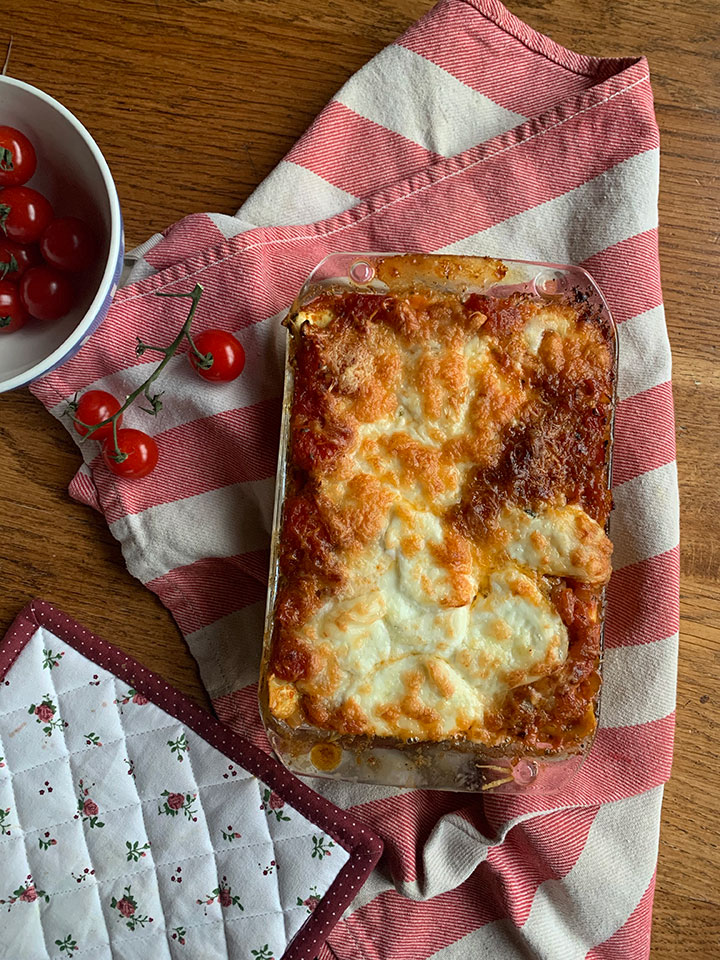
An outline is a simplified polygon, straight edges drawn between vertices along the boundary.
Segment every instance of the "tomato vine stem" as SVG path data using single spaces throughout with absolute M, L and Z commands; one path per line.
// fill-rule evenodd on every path
M 203 291 L 202 285 L 197 283 L 191 292 L 170 293 L 156 292 L 157 296 L 171 298 L 184 298 L 192 301 L 188 314 L 180 330 L 174 340 L 167 346 L 146 345 L 138 336 L 136 348 L 137 357 L 148 351 L 163 353 L 163 358 L 150 376 L 131 393 L 126 398 L 115 414 L 93 425 L 84 423 L 75 414 L 77 407 L 76 399 L 69 403 L 66 411 L 72 418 L 74 423 L 84 428 L 86 432 L 79 441 L 83 443 L 99 429 L 111 425 L 114 450 L 110 455 L 115 462 L 122 463 L 129 456 L 119 448 L 117 432 L 119 421 L 123 413 L 144 393 L 152 409 L 141 407 L 145 412 L 155 416 L 163 406 L 160 400 L 161 393 L 153 395 L 149 394 L 149 387 L 160 375 L 171 359 L 177 352 L 183 341 L 187 340 L 200 365 L 212 365 L 212 354 L 203 354 L 197 349 L 190 333 L 191 326 Z

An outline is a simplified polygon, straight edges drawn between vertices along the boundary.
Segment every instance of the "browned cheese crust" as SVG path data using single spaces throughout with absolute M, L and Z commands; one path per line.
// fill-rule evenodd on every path
M 407 295 L 323 294 L 306 307 L 294 339 L 294 389 L 288 470 L 279 559 L 280 575 L 266 675 L 270 712 L 293 727 L 307 724 L 340 734 L 440 740 L 469 740 L 504 749 L 549 753 L 576 748 L 596 727 L 603 590 L 609 577 L 611 545 L 604 532 L 611 507 L 607 473 L 614 376 L 612 330 L 581 298 L 548 304 L 518 294 L 502 299 L 408 290 Z M 456 617 L 478 617 L 474 645 L 441 636 L 432 646 L 394 648 L 374 621 L 372 583 L 394 575 L 388 556 L 418 594 L 424 624 L 457 623 Z M 524 602 L 538 612 L 547 647 L 527 646 L 510 605 Z M 369 632 L 351 648 L 342 644 L 364 618 Z M 397 690 L 391 697 L 370 688 L 372 674 L 383 663 L 382 690 Z M 368 657 L 365 679 L 355 666 L 364 651 Z M 406 667 L 388 672 L 402 653 Z M 473 691 L 478 691 L 483 706 L 474 709 Z M 371 584 L 359 601 L 358 583 Z M 322 625 L 332 616 L 331 635 Z M 450 720 L 442 704 L 453 704 Z

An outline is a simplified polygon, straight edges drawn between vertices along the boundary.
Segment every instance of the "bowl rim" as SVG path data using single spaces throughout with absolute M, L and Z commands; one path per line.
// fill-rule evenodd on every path
M 116 187 L 106 160 L 100 149 L 86 127 L 60 102 L 40 89 L 18 79 L 0 74 L 0 84 L 5 84 L 19 88 L 44 101 L 59 113 L 80 135 L 88 147 L 99 169 L 105 188 L 110 208 L 110 242 L 106 265 L 95 296 L 82 318 L 64 341 L 50 354 L 23 372 L 8 379 L 0 379 L 0 394 L 28 384 L 49 372 L 68 356 L 74 345 L 83 340 L 96 318 L 100 308 L 110 292 L 115 278 L 122 245 L 123 228 L 120 205 Z

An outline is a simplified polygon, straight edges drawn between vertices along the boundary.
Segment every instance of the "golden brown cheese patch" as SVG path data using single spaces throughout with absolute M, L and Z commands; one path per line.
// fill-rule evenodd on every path
M 295 712 L 297 708 L 299 698 L 297 689 L 293 684 L 279 681 L 276 676 L 272 675 L 269 679 L 268 687 L 269 705 L 272 712 L 278 717 L 284 720 L 288 720 Z
M 352 551 L 358 550 L 380 534 L 384 528 L 387 512 L 392 496 L 387 487 L 374 477 L 365 473 L 352 475 L 344 486 L 343 497 L 339 500 L 333 500 L 324 493 L 325 488 L 321 487 L 317 500 L 320 512 L 333 543 L 343 550 Z
M 440 420 L 446 411 L 456 415 L 468 397 L 468 373 L 464 355 L 462 351 L 464 339 L 456 339 L 446 350 L 425 353 L 419 358 L 417 372 L 417 386 L 422 398 L 424 415 L 429 423 Z
M 353 412 L 360 423 L 369 423 L 387 416 L 392 416 L 396 412 L 398 404 L 396 389 L 402 366 L 400 357 L 397 352 L 381 354 L 375 358 L 371 373 L 359 386 Z
M 503 262 L 484 257 L 469 257 L 465 256 L 413 254 L 385 256 L 377 262 L 377 275 L 379 279 L 392 284 L 395 289 L 405 286 L 409 289 L 419 287 L 425 289 L 429 280 L 446 281 L 462 280 L 473 283 L 478 286 L 488 286 L 501 280 L 505 277 L 507 269 Z
M 400 464 L 402 482 L 410 485 L 419 483 L 429 497 L 440 494 L 447 488 L 456 485 L 456 474 L 444 451 L 440 449 L 431 447 L 415 440 L 406 433 L 398 431 L 383 439 L 381 445 L 390 456 L 396 457 Z
M 420 728 L 424 729 L 430 734 L 440 723 L 440 717 L 437 711 L 433 709 L 424 702 L 422 695 L 422 691 L 424 684 L 424 676 L 418 672 L 407 672 L 403 678 L 405 694 L 400 704 L 401 710 L 401 716 L 417 722 Z
M 427 661 L 426 668 L 430 678 L 440 694 L 445 697 L 451 697 L 454 692 L 454 686 L 443 665 L 442 661 L 433 658 Z
M 440 601 L 442 605 L 460 607 L 468 605 L 472 602 L 475 594 L 473 587 L 474 558 L 472 545 L 455 530 L 446 527 L 441 543 L 429 543 L 429 550 L 437 565 L 446 571 L 451 587 L 450 597 Z

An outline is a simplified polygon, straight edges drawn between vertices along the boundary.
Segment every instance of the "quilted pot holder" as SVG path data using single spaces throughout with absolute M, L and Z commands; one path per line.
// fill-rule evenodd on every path
M 360 823 L 313 792 L 270 757 L 228 729 L 158 677 L 45 602 L 34 601 L 18 616 L 0 648 L 0 959 L 83 958 L 243 960 L 311 960 L 378 860 L 383 844 Z

